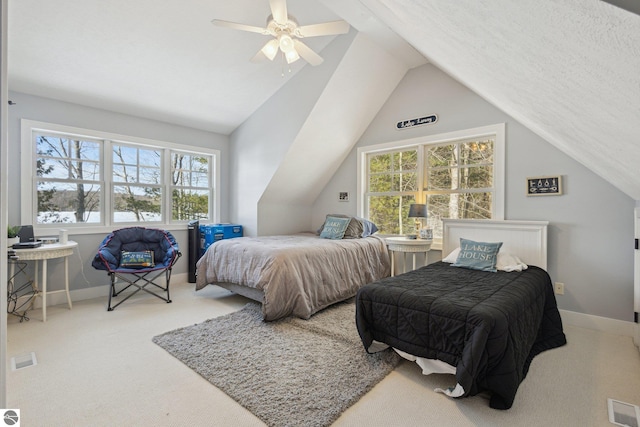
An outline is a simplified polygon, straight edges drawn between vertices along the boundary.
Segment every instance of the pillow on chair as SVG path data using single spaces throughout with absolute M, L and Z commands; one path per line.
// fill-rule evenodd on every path
M 145 251 L 135 252 L 121 251 L 120 266 L 122 268 L 152 268 L 155 266 L 154 259 L 154 251 Z

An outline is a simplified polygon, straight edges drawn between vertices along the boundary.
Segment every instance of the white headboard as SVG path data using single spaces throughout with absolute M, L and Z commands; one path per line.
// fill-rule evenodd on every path
M 547 270 L 547 221 L 494 220 L 463 220 L 443 219 L 443 248 L 442 255 L 444 259 L 452 250 L 460 246 L 460 238 L 486 242 L 503 242 L 501 249 L 519 257 L 524 263 L 537 266 Z

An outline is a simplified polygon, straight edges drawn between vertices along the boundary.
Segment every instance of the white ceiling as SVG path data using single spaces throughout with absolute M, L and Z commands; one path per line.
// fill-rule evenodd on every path
M 554 145 L 595 171 L 635 200 L 640 200 L 640 175 L 636 172 L 640 157 L 640 16 L 598 0 L 484 0 L 288 0 L 288 10 L 303 25 L 343 18 L 412 67 L 428 60 Z M 280 63 L 251 64 L 249 60 L 265 42 L 264 36 L 214 26 L 209 22 L 214 18 L 263 26 L 269 13 L 268 0 L 120 0 L 98 1 L 76 0 L 9 0 L 9 89 L 227 134 L 233 131 L 288 80 Z M 332 40 L 332 36 L 305 40 L 318 53 Z M 293 65 L 292 74 L 305 65 L 301 60 Z
M 270 12 L 268 0 L 120 0 L 98 1 L 76 0 L 9 0 L 9 86 L 12 90 L 155 119 L 225 134 L 229 134 L 283 85 L 287 83 L 290 73 L 281 61 L 256 64 L 248 62 L 269 38 L 260 34 L 237 31 L 212 25 L 211 20 L 215 18 L 264 27 Z M 312 24 L 341 19 L 316 0 L 288 0 L 288 9 L 301 25 Z M 334 37 L 316 37 L 304 41 L 319 53 Z M 306 64 L 301 60 L 290 66 L 293 75 Z

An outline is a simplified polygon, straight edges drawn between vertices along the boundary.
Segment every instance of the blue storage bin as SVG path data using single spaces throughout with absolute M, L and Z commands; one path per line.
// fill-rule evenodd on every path
M 205 253 L 209 246 L 217 241 L 237 237 L 242 237 L 243 233 L 242 226 L 235 224 L 203 224 L 199 226 L 201 238 L 201 254 Z

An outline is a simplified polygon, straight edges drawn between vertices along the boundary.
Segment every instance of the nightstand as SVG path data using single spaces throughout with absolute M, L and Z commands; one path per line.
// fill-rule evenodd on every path
M 410 252 L 413 256 L 413 269 L 416 270 L 416 253 L 424 253 L 426 258 L 432 244 L 432 240 L 416 239 L 409 239 L 405 237 L 388 237 L 385 238 L 389 251 L 391 251 L 391 275 L 395 276 L 395 261 L 394 252 L 399 252 L 405 255 Z

